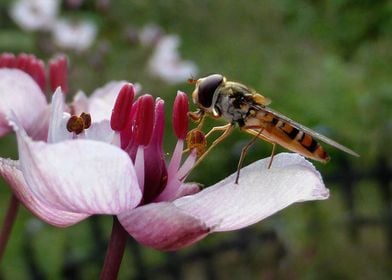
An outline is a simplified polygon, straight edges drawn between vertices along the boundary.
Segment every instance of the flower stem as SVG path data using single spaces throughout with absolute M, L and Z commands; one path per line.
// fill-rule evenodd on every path
M 110 239 L 103 266 L 100 277 L 101 280 L 116 279 L 119 271 L 125 248 L 127 240 L 128 234 L 119 222 L 116 216 L 113 216 L 113 222 L 112 231 Z
M 16 218 L 19 207 L 19 201 L 16 196 L 12 193 L 7 211 L 0 234 L 0 264 L 4 253 L 12 228 Z

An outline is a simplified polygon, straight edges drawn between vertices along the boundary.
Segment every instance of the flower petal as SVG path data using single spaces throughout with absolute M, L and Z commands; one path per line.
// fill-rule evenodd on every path
M 114 146 L 102 142 L 87 140 L 70 140 L 54 144 L 49 144 L 42 142 L 35 142 L 26 136 L 23 130 L 16 127 L 21 169 L 28 186 L 41 202 L 46 202 L 49 206 L 60 210 L 90 214 L 114 214 L 131 209 L 139 203 L 141 196 L 135 171 L 131 160 L 125 152 Z
M 112 81 L 103 86 L 104 87 L 99 88 L 93 92 L 89 99 L 89 109 L 88 111 L 91 115 L 94 122 L 99 122 L 103 120 L 110 120 L 112 112 L 117 96 L 121 89 L 127 82 L 125 81 Z
M 160 250 L 175 250 L 190 245 L 206 236 L 210 229 L 203 223 L 197 219 L 185 213 L 170 203 L 164 202 L 159 203 L 151 203 L 121 214 L 118 217 L 120 222 L 132 237 L 144 245 Z
M 11 127 L 9 126 L 7 118 L 10 116 L 10 111 L 12 110 L 29 135 L 35 134 L 34 132 L 36 127 L 40 125 L 42 121 L 40 117 L 44 115 L 47 107 L 47 103 L 45 97 L 37 83 L 27 74 L 21 70 L 13 69 L 0 69 L 0 137 L 11 131 Z
M 198 193 L 201 189 L 201 185 L 200 185 L 196 183 L 188 183 L 182 184 L 179 181 L 180 187 L 178 190 L 175 198 L 179 198 L 188 195 L 192 195 Z
M 114 131 L 111 129 L 109 120 L 104 120 L 98 123 L 92 123 L 90 127 L 83 132 L 85 133 L 80 134 L 79 139 L 85 139 L 99 141 L 107 143 L 111 143 L 114 139 L 115 135 Z
M 86 214 L 76 213 L 58 210 L 48 206 L 37 199 L 27 186 L 22 173 L 18 168 L 18 165 L 16 161 L 9 160 L 5 159 L 0 159 L 0 174 L 4 179 L 10 186 L 13 192 L 24 205 L 36 216 L 47 223 L 57 227 L 65 227 L 70 226 L 88 217 L 90 215 Z
M 324 185 L 321 176 L 311 163 L 307 161 L 302 157 L 296 154 L 283 153 L 275 156 L 271 169 L 266 169 L 269 158 L 258 161 L 242 169 L 238 186 L 234 182 L 236 174 L 233 174 L 222 181 L 194 195 L 183 197 L 172 202 L 183 211 L 205 222 L 208 227 L 213 231 L 227 231 L 242 228 L 255 223 L 296 202 L 312 200 L 319 200 L 328 198 L 329 192 Z
M 88 105 L 89 100 L 83 91 L 79 90 L 75 95 L 71 104 L 70 105 L 71 108 L 74 115 L 79 115 L 84 112 L 86 113 L 89 112 L 89 103 Z
M 66 140 L 72 139 L 73 134 L 68 131 L 66 127 L 68 121 L 70 117 L 69 113 L 64 112 L 65 106 L 64 95 L 60 87 L 58 87 L 52 97 L 51 110 L 51 114 L 48 133 L 48 137 L 47 142 L 50 143 L 55 143 Z

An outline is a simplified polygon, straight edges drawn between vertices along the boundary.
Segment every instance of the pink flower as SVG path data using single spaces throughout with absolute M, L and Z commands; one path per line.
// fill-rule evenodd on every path
M 27 71 L 30 76 L 20 69 L 29 69 L 37 61 L 30 59 L 23 60 L 15 69 L 20 56 L 4 55 L 0 57 L 0 65 L 8 67 L 0 70 L 0 93 L 2 102 L 0 108 L 0 116 L 4 135 L 12 128 L 16 133 L 18 143 L 19 161 L 0 158 L 0 174 L 9 184 L 14 194 L 30 211 L 43 220 L 50 224 L 61 227 L 69 226 L 93 214 L 110 214 L 115 215 L 134 207 L 138 204 L 141 198 L 141 194 L 134 166 L 127 153 L 111 143 L 116 141 L 114 131 L 110 129 L 109 119 L 103 119 L 98 122 L 94 121 L 90 124 L 84 124 L 80 132 L 70 125 L 73 118 L 68 112 L 73 111 L 73 106 L 79 104 L 76 100 L 69 108 L 64 102 L 64 95 L 59 87 L 53 96 L 51 105 L 47 104 L 42 91 L 46 84 L 45 78 L 40 88 L 36 79 L 31 78 L 36 71 Z M 42 123 L 46 123 L 45 141 L 35 141 L 30 136 L 42 127 Z M 61 62 L 55 64 L 50 74 L 65 73 Z M 51 77 L 52 84 L 57 83 L 65 88 L 64 79 Z
M 59 88 L 54 95 L 50 112 L 47 142 L 32 140 L 25 131 L 29 124 L 23 108 L 14 113 L 12 106 L 0 108 L 0 112 L 5 112 L 3 119 L 10 122 L 17 135 L 20 161 L 0 159 L 0 173 L 11 186 L 16 196 L 35 214 L 49 223 L 58 226 L 69 226 L 93 214 L 114 214 L 128 233 L 142 244 L 161 250 L 173 250 L 188 246 L 214 232 L 236 230 L 253 224 L 296 202 L 312 200 L 326 199 L 329 195 L 320 175 L 311 164 L 299 155 L 287 153 L 276 155 L 271 169 L 266 168 L 267 158 L 242 169 L 239 186 L 234 183 L 235 174 L 210 187 L 201 190 L 197 184 L 190 184 L 183 182 L 196 161 L 196 151 L 192 151 L 186 160 L 182 161 L 182 154 L 188 127 L 188 99 L 184 93 L 178 92 L 174 106 L 172 123 L 178 140 L 170 161 L 166 163 L 162 145 L 164 134 L 164 101 L 159 98 L 154 101 L 151 95 L 142 95 L 134 102 L 135 88 L 130 84 L 121 82 L 105 86 L 88 98 L 80 93 L 69 107 L 64 104 L 63 95 Z M 81 112 L 91 112 L 93 121 L 90 128 L 85 122 Z M 31 122 L 31 131 L 37 130 L 36 122 Z M 76 115 L 70 116 L 69 111 Z
M 128 155 L 116 146 L 110 144 L 111 138 L 107 135 L 114 135 L 110 128 L 108 122 L 92 123 L 90 128 L 78 135 L 69 132 L 66 128 L 70 115 L 64 112 L 64 102 L 61 90 L 57 90 L 53 97 L 51 117 L 47 142 L 39 141 L 33 141 L 25 132 L 16 118 L 11 118 L 18 142 L 19 160 L 15 161 L 4 159 L 0 159 L 0 173 L 10 185 L 14 193 L 26 207 L 43 220 L 50 224 L 62 227 L 69 226 L 93 214 L 117 214 L 134 207 L 139 203 L 141 196 L 134 167 Z
M 46 83 L 45 71 L 43 62 L 31 55 L 23 54 L 16 56 L 6 53 L 0 56 L 0 137 L 12 131 L 7 119 L 12 110 L 27 132 L 34 137 L 40 132 L 39 126 L 45 121 L 43 120 L 48 107 L 44 94 Z
M 30 54 L 20 54 L 16 56 L 9 53 L 4 53 L 0 55 L 0 137 L 12 131 L 8 121 L 11 109 L 16 117 L 27 133 L 33 139 L 46 140 L 48 131 L 50 106 L 46 100 L 46 90 L 50 88 L 50 95 L 60 86 L 63 93 L 69 92 L 68 81 L 68 62 L 65 56 L 60 55 L 49 61 L 48 70 L 47 72 L 43 61 Z M 74 100 L 69 107 L 77 114 L 84 112 L 90 112 L 94 117 L 94 121 L 98 122 L 105 119 L 109 120 L 116 97 L 120 89 L 125 83 L 125 81 L 113 81 L 98 89 L 88 98 L 80 91 L 75 95 Z M 44 74 L 48 72 L 48 77 Z
M 118 214 L 119 221 L 130 235 L 142 244 L 161 250 L 175 250 L 192 244 L 213 232 L 226 231 L 239 229 L 255 223 L 296 202 L 311 200 L 325 199 L 330 195 L 323 183 L 320 175 L 311 164 L 302 157 L 295 154 L 280 154 L 276 156 L 271 169 L 267 169 L 268 159 L 264 159 L 244 168 L 241 172 L 241 178 L 239 186 L 234 183 L 235 174 L 212 186 L 200 191 L 198 185 L 184 183 L 184 178 L 194 164 L 196 155 L 193 151 L 181 167 L 181 158 L 185 136 L 187 131 L 187 122 L 188 100 L 184 93 L 179 92 L 175 101 L 173 117 L 173 124 L 178 140 L 170 164 L 166 165 L 162 148 L 164 121 L 163 100 L 157 99 L 155 107 L 155 120 L 150 142 L 149 133 L 153 116 L 152 103 L 152 98 L 148 96 L 138 100 L 129 114 L 127 124 L 118 129 L 122 139 L 121 144 L 134 160 L 140 186 L 142 186 L 143 196 L 142 203 L 136 208 Z M 140 120 L 138 114 L 142 110 L 143 121 Z

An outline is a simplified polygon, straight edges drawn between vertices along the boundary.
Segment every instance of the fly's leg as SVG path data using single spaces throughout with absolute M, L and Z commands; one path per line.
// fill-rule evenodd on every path
M 214 141 L 211 145 L 197 160 L 191 169 L 184 177 L 185 177 L 202 161 L 214 147 L 220 143 L 226 138 L 230 135 L 234 126 L 232 123 L 223 126 L 215 127 L 213 127 L 205 136 L 205 138 L 210 135 L 211 135 L 212 132 L 217 131 L 224 131 L 218 138 L 214 140 Z
M 238 184 L 239 180 L 240 172 L 240 170 L 243 164 L 243 162 L 248 151 L 250 147 L 254 144 L 261 134 L 261 132 L 264 130 L 262 129 L 254 136 L 251 141 L 246 144 L 242 149 L 239 161 L 237 167 L 237 173 L 236 177 L 235 184 Z
M 233 124 L 228 124 L 226 125 L 212 128 L 205 136 L 207 138 L 212 132 L 217 131 L 223 131 L 221 130 L 225 131 L 216 139 L 214 141 L 211 145 L 205 152 L 204 154 L 200 156 L 193 167 L 197 166 L 207 155 L 214 147 L 220 143 L 231 133 L 234 126 Z
M 275 154 L 276 147 L 276 143 L 272 143 L 272 150 L 269 163 L 267 167 L 269 170 L 272 164 L 273 159 Z
M 272 144 L 272 150 L 269 162 L 267 166 L 267 169 L 270 169 L 275 153 L 276 147 L 276 143 L 267 137 L 261 134 L 263 130 L 263 128 L 260 128 L 260 130 L 258 132 L 252 128 L 251 127 L 247 127 L 244 129 L 243 130 L 252 135 L 256 137 L 266 141 Z
M 206 134 L 204 134 L 201 130 L 201 126 L 199 123 L 198 127 L 189 131 L 186 138 L 187 148 L 182 152 L 184 153 L 188 152 L 194 148 L 198 148 L 204 145 L 204 151 L 200 156 L 200 158 L 203 154 L 207 154 L 211 149 L 213 145 L 216 146 L 217 144 L 214 145 L 215 142 L 226 133 L 226 130 L 228 130 L 230 126 L 234 126 L 231 124 L 226 124 L 228 125 L 214 127 Z M 205 147 L 207 144 L 206 140 L 212 133 L 218 131 L 224 131 L 222 135 L 215 140 L 211 146 L 207 151 L 205 151 Z M 198 149 L 198 154 L 199 152 L 202 149 Z

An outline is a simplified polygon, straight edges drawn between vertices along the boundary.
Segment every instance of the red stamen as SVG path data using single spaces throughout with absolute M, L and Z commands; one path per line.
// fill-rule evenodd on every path
M 3 67 L 21 70 L 30 75 L 36 82 L 44 93 L 45 91 L 46 81 L 45 72 L 45 68 L 44 64 L 42 60 L 36 58 L 35 56 L 23 53 L 15 57 L 13 54 L 8 53 L 0 54 L 0 68 Z
M 135 101 L 132 106 L 132 108 L 126 124 L 124 129 L 120 132 L 121 144 L 121 148 L 125 149 L 126 148 L 127 148 L 130 143 L 132 139 L 133 133 L 133 125 L 135 118 L 136 113 L 138 105 L 138 101 Z
M 187 95 L 185 93 L 178 91 L 177 94 L 176 98 L 174 102 L 174 108 L 172 117 L 174 130 L 177 137 L 177 138 L 181 139 L 185 139 L 188 129 L 188 118 L 189 104 Z
M 27 70 L 29 63 L 30 65 L 30 60 L 34 59 L 34 56 L 23 53 L 21 54 L 19 54 L 16 58 L 15 68 L 19 69 L 27 73 L 28 73 Z
M 135 95 L 134 86 L 130 83 L 126 83 L 121 89 L 117 97 L 112 113 L 111 120 L 110 125 L 111 123 L 111 128 L 115 131 L 121 131 L 125 129 L 127 125 L 128 121 L 131 116 L 131 112 L 133 101 Z
M 138 98 L 138 105 L 135 118 L 135 128 L 134 126 L 136 144 L 145 146 L 149 144 L 152 134 L 153 127 L 154 121 L 154 98 L 150 95 L 146 94 Z
M 4 54 L 0 54 L 0 68 L 12 68 L 14 67 L 16 63 L 16 59 L 14 54 L 10 53 L 2 53 Z
M 53 93 L 56 89 L 56 88 L 60 86 L 63 92 L 63 93 L 67 93 L 69 88 L 68 85 L 68 61 L 66 56 L 64 55 L 59 55 L 49 61 L 49 70 L 50 88 Z
M 45 91 L 46 86 L 45 67 L 43 61 L 42 61 L 38 59 L 33 59 L 27 67 L 27 73 L 29 73 L 31 77 L 35 80 L 43 92 Z

